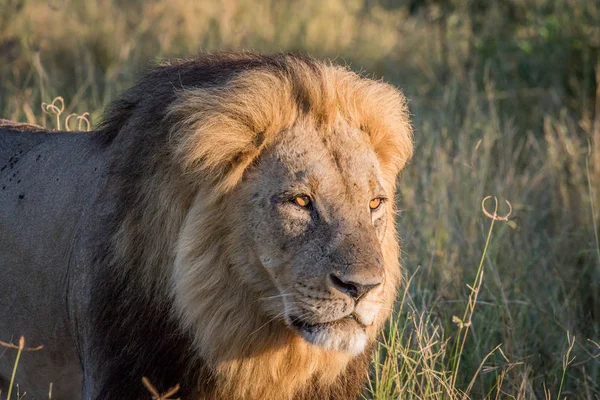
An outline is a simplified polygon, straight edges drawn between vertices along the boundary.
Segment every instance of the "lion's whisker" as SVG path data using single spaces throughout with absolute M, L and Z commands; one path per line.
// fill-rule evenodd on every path
M 286 293 L 282 294 L 259 298 L 258 300 L 264 301 L 265 300 L 271 300 L 279 298 L 290 297 L 294 296 L 294 294 L 290 293 Z
M 275 320 L 285 315 L 286 313 L 286 311 L 282 311 L 262 325 L 254 331 L 248 335 L 249 337 L 254 335 L 255 333 L 259 331 L 266 326 Z

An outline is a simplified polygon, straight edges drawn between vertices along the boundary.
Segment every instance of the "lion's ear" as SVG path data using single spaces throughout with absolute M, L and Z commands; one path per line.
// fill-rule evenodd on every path
M 336 82 L 336 96 L 341 114 L 351 123 L 364 131 L 369 135 L 372 145 L 378 157 L 384 174 L 390 183 L 394 182 L 397 174 L 401 171 L 413 154 L 413 136 L 406 99 L 401 92 L 392 86 L 383 82 L 362 78 L 355 74 L 344 70 L 336 69 L 334 73 Z
M 391 180 L 395 180 L 397 175 L 405 166 L 412 156 L 413 152 L 413 141 L 412 128 L 409 121 L 407 113 L 394 109 L 399 115 L 388 114 L 377 119 L 373 118 L 363 122 L 364 129 L 369 135 L 383 171 L 387 178 Z
M 217 190 L 227 191 L 233 188 L 241 179 L 245 170 L 257 157 L 265 146 L 275 137 L 276 133 L 291 125 L 296 117 L 296 109 L 291 102 L 290 89 L 279 77 L 258 71 L 251 71 L 231 80 L 227 85 L 219 88 L 201 88 L 183 91 L 168 113 L 171 124 L 170 137 L 175 143 L 175 155 L 184 172 L 192 174 L 202 180 L 210 180 Z
M 406 108 L 400 108 L 398 103 L 395 108 L 387 115 L 379 118 L 372 118 L 364 122 L 364 128 L 371 138 L 371 142 L 379 159 L 384 173 L 388 175 L 390 179 L 395 180 L 398 173 L 402 170 L 413 155 L 413 134 Z
M 172 126 L 171 131 L 171 140 L 175 141 L 175 154 L 176 162 L 182 169 L 184 173 L 190 175 L 198 182 L 208 181 L 226 191 L 232 188 L 239 180 L 243 171 L 257 156 L 259 147 L 256 146 L 255 133 L 248 127 L 224 114 L 207 114 L 197 109 L 187 112 L 187 118 Z M 191 107 L 188 98 L 181 105 L 177 112 L 183 112 L 183 108 Z

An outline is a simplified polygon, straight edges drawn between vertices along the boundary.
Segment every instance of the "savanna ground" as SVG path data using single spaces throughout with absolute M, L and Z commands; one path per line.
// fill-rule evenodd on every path
M 416 154 L 400 179 L 398 205 L 406 283 L 400 292 L 396 312 L 381 342 L 365 397 L 376 399 L 564 399 L 600 399 L 600 248 L 598 234 L 600 199 L 600 3 L 596 0 L 497 0 L 470 2 L 463 0 L 275 0 L 167 1 L 0 0 L 0 117 L 56 127 L 56 116 L 44 114 L 40 105 L 62 95 L 65 105 L 61 125 L 68 114 L 90 112 L 92 125 L 96 125 L 106 104 L 134 81 L 137 73 L 158 58 L 189 56 L 205 50 L 252 49 L 263 52 L 302 51 L 343 64 L 372 77 L 381 78 L 401 88 L 409 99 L 415 128 Z M 482 212 L 481 203 L 487 195 L 498 196 L 500 216 L 513 206 L 509 221 L 495 221 L 486 246 L 492 220 Z M 493 215 L 492 198 L 485 204 Z

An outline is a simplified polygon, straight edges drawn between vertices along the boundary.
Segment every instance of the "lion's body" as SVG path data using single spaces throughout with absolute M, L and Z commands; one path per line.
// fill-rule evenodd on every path
M 15 342 L 23 334 L 30 345 L 44 344 L 41 352 L 24 354 L 17 379 L 28 392 L 41 399 L 52 381 L 55 398 L 149 398 L 140 379 L 145 375 L 162 391 L 179 382 L 182 398 L 295 399 L 348 399 L 357 397 L 366 378 L 372 341 L 389 313 L 400 276 L 392 204 L 370 214 L 366 205 L 373 196 L 394 197 L 395 177 L 411 154 L 410 129 L 402 96 L 391 87 L 306 58 L 283 55 L 264 57 L 245 53 L 213 56 L 156 69 L 110 106 L 100 130 L 90 133 L 49 133 L 0 124 L 0 178 L 0 340 Z M 290 179 L 306 180 L 314 190 L 315 209 L 309 213 L 276 196 Z M 352 301 L 349 293 L 358 288 L 335 277 L 360 279 L 376 289 Z M 6 390 L 13 355 L 0 356 L 0 388 Z M 356 308 L 350 320 L 345 308 Z

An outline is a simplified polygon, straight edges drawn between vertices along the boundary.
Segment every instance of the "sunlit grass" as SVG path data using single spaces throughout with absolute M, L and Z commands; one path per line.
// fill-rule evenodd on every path
M 462 390 L 457 386 L 460 364 L 467 340 L 467 335 L 471 327 L 477 301 L 483 283 L 484 269 L 484 262 L 496 221 L 508 221 L 512 208 L 508 200 L 509 211 L 504 215 L 498 215 L 498 201 L 494 197 L 495 205 L 494 212 L 490 213 L 484 206 L 490 195 L 482 200 L 482 211 L 491 221 L 480 261 L 473 283 L 467 286 L 469 294 L 462 318 L 453 315 L 452 320 L 457 326 L 454 346 L 449 346 L 449 339 L 444 338 L 439 325 L 428 312 L 419 312 L 415 304 L 407 295 L 414 276 L 407 281 L 403 295 L 399 302 L 399 310 L 393 315 L 390 324 L 378 346 L 373 363 L 374 367 L 373 378 L 369 385 L 369 397 L 376 400 L 393 399 L 466 399 L 471 397 L 473 387 L 486 362 L 496 351 L 500 352 L 507 362 L 495 376 L 485 398 L 499 398 L 505 377 L 511 365 L 502 352 L 502 343 L 495 346 L 482 360 L 466 388 Z M 567 364 L 563 363 L 565 373 Z

